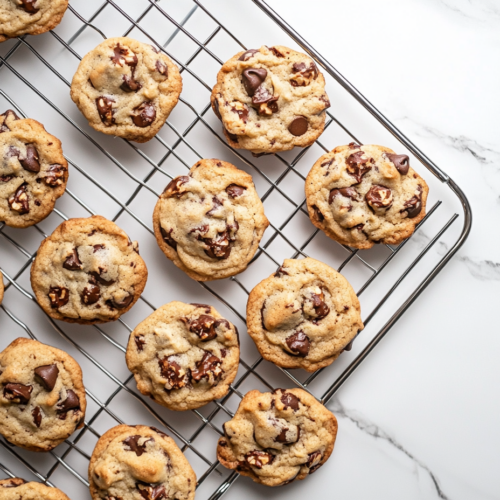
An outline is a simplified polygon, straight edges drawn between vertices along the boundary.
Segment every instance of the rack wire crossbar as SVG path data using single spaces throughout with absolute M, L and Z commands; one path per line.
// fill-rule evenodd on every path
M 66 156 L 71 168 L 115 206 L 114 221 L 126 215 L 153 236 L 151 226 L 145 222 L 134 204 L 145 192 L 158 198 L 157 183 L 152 181 L 159 174 L 168 180 L 176 176 L 168 168 L 168 162 L 174 160 L 188 170 L 193 163 L 192 158 L 204 158 L 193 138 L 200 129 L 243 166 L 264 186 L 261 198 L 265 202 L 277 194 L 292 207 L 284 220 L 271 222 L 269 237 L 261 243 L 253 261 L 265 258 L 275 267 L 281 264 L 272 247 L 278 241 L 287 246 L 290 258 L 306 257 L 319 231 L 315 229 L 298 243 L 288 229 L 298 216 L 308 217 L 305 202 L 287 191 L 287 183 L 291 175 L 303 184 L 305 176 L 300 167 L 308 148 L 292 155 L 278 154 L 272 157 L 284 167 L 275 179 L 259 165 L 259 161 L 229 147 L 209 117 L 210 104 L 194 105 L 183 94 L 180 100 L 191 120 L 181 126 L 169 119 L 166 124 L 169 140 L 161 133 L 153 139 L 162 152 L 157 159 L 149 150 L 124 140 L 119 142 L 147 167 L 147 172 L 138 172 L 120 159 L 104 140 L 82 125 L 55 101 L 46 87 L 34 84 L 17 66 L 15 56 L 22 50 L 27 51 L 65 87 L 70 87 L 70 82 L 38 47 L 35 38 L 21 37 L 10 42 L 9 48 L 0 58 L 0 76 L 7 73 L 21 82 L 83 141 L 97 150 L 108 163 L 119 170 L 132 186 L 125 200 L 78 159 Z M 86 435 L 101 437 L 95 423 L 104 414 L 117 424 L 126 423 L 113 408 L 113 402 L 123 394 L 127 394 L 173 436 L 181 446 L 204 463 L 197 488 L 210 478 L 217 477 L 215 491 L 209 492 L 211 500 L 219 499 L 240 476 L 235 472 L 228 473 L 196 440 L 208 429 L 216 439 L 223 434 L 219 420 L 221 415 L 232 416 L 230 399 L 243 397 L 245 385 L 251 377 L 262 386 L 274 390 L 274 383 L 258 371 L 264 362 L 261 357 L 250 363 L 241 358 L 241 369 L 227 396 L 212 404 L 209 411 L 191 411 L 199 423 L 189 435 L 176 428 L 156 405 L 150 405 L 130 384 L 134 376 L 119 377 L 112 372 L 68 333 L 66 326 L 47 318 L 54 330 L 100 372 L 114 384 L 114 388 L 105 399 L 87 388 L 87 396 L 95 405 L 96 411 L 84 421 L 84 427 L 66 440 L 66 448 L 60 447 L 49 453 L 54 462 L 42 472 L 25 453 L 1 439 L 0 469 L 7 477 L 15 477 L 11 465 L 21 465 L 38 480 L 52 487 L 55 474 L 62 468 L 87 487 L 88 480 L 68 458 L 73 452 L 87 462 L 90 454 L 80 444 Z M 183 74 L 208 92 L 212 88 L 196 70 L 196 61 L 203 56 L 220 66 L 224 62 L 210 46 L 222 35 L 240 50 L 248 49 L 200 0 L 182 0 L 186 7 L 177 18 L 169 13 L 168 2 L 149 0 L 140 1 L 141 9 L 127 9 L 119 1 L 105 0 L 90 14 L 84 15 L 74 6 L 80 2 L 76 0 L 69 5 L 67 16 L 73 15 L 72 23 L 79 27 L 65 39 L 57 29 L 49 33 L 58 47 L 78 61 L 83 57 L 75 47 L 89 29 L 105 39 L 99 17 L 111 10 L 126 26 L 121 36 L 134 35 L 150 42 L 174 60 Z M 418 252 L 405 262 L 402 271 L 364 319 L 365 326 L 382 314 L 383 324 L 357 355 L 319 396 L 311 388 L 326 368 L 302 378 L 284 369 L 278 369 L 292 383 L 311 393 L 323 404 L 327 404 L 342 385 L 441 270 L 465 241 L 470 231 L 472 216 L 467 200 L 458 186 L 413 144 L 329 63 L 262 0 L 251 0 L 281 28 L 432 173 L 455 194 L 463 208 L 463 226 L 457 238 L 446 250 L 439 260 L 391 315 L 386 318 L 381 311 L 393 293 L 421 262 L 460 216 L 456 213 L 451 215 Z M 390 268 L 398 258 L 406 258 L 403 250 L 411 239 L 395 247 L 387 246 L 386 257 L 374 265 L 359 251 L 332 243 L 344 254 L 336 267 L 339 272 L 356 261 L 369 274 L 356 292 L 361 296 L 381 273 Z M 21 255 L 23 262 L 14 273 L 3 272 L 6 281 L 6 298 L 14 289 L 26 300 L 36 304 L 33 294 L 21 283 L 36 254 L 16 232 L 11 232 L 0 222 L 0 245 L 8 245 Z M 217 286 L 210 283 L 200 283 L 203 289 L 244 324 L 245 316 Z M 73 189 L 65 192 L 86 215 L 99 214 L 99 206 L 94 207 L 94 199 L 85 199 Z M 153 13 L 171 28 L 166 41 L 150 33 L 147 22 Z M 328 110 L 326 128 L 336 127 L 350 140 L 360 143 L 360 139 L 332 112 Z M 31 339 L 39 336 L 13 311 L 4 303 L 0 310 Z M 90 326 L 122 355 L 126 348 L 102 326 Z M 211 23 L 202 41 L 189 25 L 198 15 Z M 182 58 L 171 47 L 180 36 L 192 44 L 192 53 Z M 0 96 L 22 116 L 27 116 L 18 101 L 0 88 Z M 248 283 L 236 275 L 229 280 L 238 289 L 248 296 Z M 418 227 L 426 225 L 442 205 L 442 201 L 436 201 Z M 150 313 L 156 306 L 143 295 L 140 300 Z M 121 318 L 118 326 L 128 334 L 134 329 Z M 47 237 L 41 223 L 33 227 L 39 238 Z M 52 216 L 66 221 L 68 216 L 58 207 Z M 321 153 L 329 151 L 321 139 L 316 143 Z

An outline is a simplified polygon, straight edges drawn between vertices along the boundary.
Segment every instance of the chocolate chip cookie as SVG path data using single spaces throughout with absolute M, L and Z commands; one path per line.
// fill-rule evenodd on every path
M 90 495 L 95 500 L 110 499 L 133 500 L 160 500 L 164 499 L 191 500 L 195 497 L 196 476 L 189 463 L 172 438 L 154 427 L 119 425 L 107 431 L 98 441 L 92 455 L 89 466 Z
M 71 219 L 63 223 L 48 237 L 42 242 L 31 269 L 31 284 L 38 302 L 45 312 L 54 319 L 83 324 L 101 323 L 116 320 L 133 306 L 143 292 L 148 274 L 146 266 L 138 251 L 138 243 L 130 240 L 126 233 L 114 223 L 99 215 L 88 218 Z
M 0 0 L 0 43 L 10 38 L 27 34 L 34 35 L 44 33 L 54 28 L 60 23 L 68 5 L 68 0 Z
M 314 225 L 324 231 L 326 235 L 342 244 L 361 249 L 371 248 L 375 243 L 396 245 L 413 234 L 416 226 L 425 215 L 426 202 L 429 189 L 425 181 L 409 166 L 409 156 L 397 154 L 387 147 L 372 145 L 360 145 L 352 143 L 347 146 L 340 146 L 320 158 L 314 165 L 306 178 L 306 196 L 309 215 Z
M 28 482 L 21 478 L 11 478 L 0 481 L 0 499 L 3 500 L 70 500 L 61 490 L 36 482 Z
M 75 430 L 83 426 L 86 407 L 86 400 L 80 367 L 74 359 L 63 351 L 30 339 L 18 338 L 0 353 L 0 432 L 11 444 L 33 451 L 47 451 L 51 450 L 68 438 Z
M 170 182 L 158 201 L 154 211 L 153 224 L 158 245 L 169 259 L 193 279 L 200 281 L 205 281 L 225 278 L 243 272 L 255 253 L 265 230 L 269 224 L 264 212 L 263 204 L 257 194 L 251 176 L 229 163 L 215 159 L 204 159 L 196 163 L 191 169 L 188 175 L 177 177 Z
M 36 224 L 48 216 L 52 211 L 58 198 L 65 192 L 68 176 L 68 165 L 63 155 L 61 143 L 57 138 L 46 132 L 42 124 L 32 119 L 20 119 L 13 110 L 8 110 L 0 116 L 0 220 L 12 227 L 23 228 Z
M 71 88 L 71 97 L 93 128 L 106 134 L 120 137 L 141 143 L 146 142 L 153 138 L 164 124 L 177 102 L 182 89 L 182 79 L 177 67 L 170 58 L 152 46 L 127 37 L 108 38 L 83 58 L 73 78 Z
M 277 272 L 257 285 L 250 293 L 247 305 L 247 323 L 248 331 L 263 358 L 285 368 L 302 368 L 310 372 L 329 365 L 345 350 L 349 350 L 352 340 L 363 327 L 361 319 L 359 301 L 349 282 L 332 268 L 323 263 L 311 258 L 301 260 L 287 259 Z
M 246 394 L 233 418 L 224 424 L 225 436 L 219 439 L 217 450 L 217 458 L 224 466 L 267 486 L 279 486 L 288 484 L 295 480 L 302 480 L 314 472 L 326 462 L 332 453 L 337 433 L 337 422 L 335 416 L 307 392 L 300 389 L 278 389 L 271 393 L 264 393 L 254 390 Z
M 326 115 L 325 110 L 331 105 L 325 90 L 325 79 L 313 61 L 306 55 L 282 46 L 268 47 L 263 45 L 258 51 L 254 49 L 239 53 L 224 64 L 218 74 L 217 82 L 212 91 L 211 102 L 214 112 L 222 122 L 227 140 L 232 147 L 250 150 L 255 154 L 272 153 L 289 150 L 296 146 L 305 147 L 310 145 L 320 136 L 324 129 Z
M 181 411 L 200 407 L 215 399 L 225 396 L 237 373 L 239 361 L 239 342 L 237 328 L 222 317 L 212 306 L 201 304 L 190 304 L 174 301 L 158 309 L 135 328 L 130 337 L 126 355 L 127 366 L 134 375 L 138 388 L 142 394 L 150 396 L 158 403 L 172 410 Z

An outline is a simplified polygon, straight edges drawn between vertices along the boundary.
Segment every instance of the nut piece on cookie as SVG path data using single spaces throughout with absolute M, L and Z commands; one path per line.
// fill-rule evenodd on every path
M 425 181 L 410 167 L 408 155 L 395 154 L 391 149 L 382 146 L 350 144 L 346 146 L 340 146 L 323 156 L 316 162 L 307 176 L 305 189 L 309 216 L 314 225 L 324 231 L 326 235 L 342 244 L 361 249 L 371 248 L 375 243 L 396 245 L 412 235 L 419 222 L 424 218 L 427 198 L 429 189 Z
M 152 46 L 127 37 L 119 37 L 105 40 L 83 58 L 73 78 L 71 86 L 71 97 L 93 128 L 101 132 L 141 143 L 146 142 L 153 138 L 164 124 L 177 102 L 182 89 L 182 79 L 177 67 L 170 58 Z
M 264 213 L 264 207 L 255 189 L 251 176 L 229 163 L 215 159 L 205 159 L 197 162 L 191 169 L 188 175 L 177 177 L 170 182 L 160 197 L 154 210 L 153 225 L 158 245 L 168 258 L 194 280 L 205 281 L 226 278 L 244 271 L 257 250 L 260 241 L 269 223 Z
M 86 400 L 80 367 L 74 359 L 63 351 L 30 339 L 18 338 L 0 353 L 0 432 L 6 440 L 15 445 L 31 451 L 50 451 L 65 440 L 77 429 L 83 426 L 86 407 Z
M 172 410 L 180 411 L 197 408 L 226 395 L 237 373 L 239 361 L 239 342 L 237 328 L 218 313 L 213 307 L 203 304 L 190 304 L 174 301 L 158 309 L 135 328 L 130 337 L 126 354 L 126 359 L 129 370 L 133 373 L 139 390 L 142 394 L 150 396 L 158 403 Z
M 50 487 L 38 482 L 28 482 L 21 478 L 11 478 L 0 481 L 0 500 L 69 500 L 69 498 L 60 490 L 54 487 Z
M 340 274 L 326 264 L 311 258 L 297 260 L 287 258 L 278 271 L 257 285 L 250 293 L 247 305 L 247 325 L 248 331 L 263 358 L 283 368 L 302 368 L 311 372 L 329 365 L 345 350 L 350 350 L 350 346 L 357 333 L 364 328 L 361 318 L 359 301 L 349 282 Z
M 131 426 L 119 425 L 107 431 L 98 441 L 92 455 L 89 466 L 89 483 L 91 497 L 95 500 L 109 499 L 136 500 L 142 498 L 149 500 L 175 499 L 182 500 L 193 500 L 195 496 L 196 476 L 189 463 L 173 439 L 163 432 L 155 428 L 142 425 Z
M 13 110 L 8 110 L 0 116 L 0 154 L 3 158 L 0 162 L 0 221 L 11 227 L 22 228 L 34 225 L 47 217 L 53 210 L 57 199 L 64 194 L 68 178 L 68 164 L 64 157 L 59 139 L 46 132 L 42 124 L 32 119 L 20 119 Z
M 68 5 L 68 0 L 2 0 L 0 3 L 1 14 L 0 31 L 0 42 L 26 34 L 35 35 L 41 34 L 53 29 L 60 23 Z
M 331 105 L 325 90 L 325 81 L 314 62 L 306 55 L 283 46 L 268 47 L 263 45 L 258 51 L 254 49 L 239 53 L 224 64 L 219 72 L 211 97 L 212 108 L 223 125 L 223 131 L 230 146 L 249 150 L 256 155 L 266 154 L 289 150 L 296 146 L 303 147 L 309 146 L 320 136 L 324 129 L 326 114 L 325 110 Z
M 307 392 L 300 389 L 277 389 L 272 393 L 261 393 L 257 390 L 249 391 L 242 400 L 233 418 L 223 425 L 225 436 L 219 439 L 217 450 L 217 458 L 225 467 L 238 471 L 241 475 L 248 476 L 254 481 L 269 486 L 282 486 L 297 480 L 303 480 L 324 464 L 332 454 L 337 432 L 337 422 L 335 416 Z
M 132 242 L 125 232 L 114 223 L 100 216 L 94 216 L 87 218 L 70 219 L 64 222 L 48 237 L 41 244 L 31 269 L 31 284 L 38 302 L 44 311 L 52 318 L 74 323 L 87 324 L 103 323 L 116 320 L 133 306 L 143 292 L 148 274 L 145 263 L 138 253 L 138 242 Z

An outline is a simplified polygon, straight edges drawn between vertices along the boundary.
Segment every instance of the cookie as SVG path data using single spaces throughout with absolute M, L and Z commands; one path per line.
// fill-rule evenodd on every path
M 137 326 L 130 336 L 126 354 L 126 361 L 129 369 L 134 375 L 139 391 L 143 394 L 151 397 L 158 403 L 172 410 L 180 411 L 197 408 L 226 395 L 237 373 L 239 361 L 239 342 L 237 328 L 226 320 L 212 306 L 201 304 L 188 304 L 175 301 L 161 307 Z
M 360 303 L 350 284 L 343 276 L 327 265 L 312 258 L 300 259 L 302 260 L 286 259 L 277 272 L 257 285 L 249 295 L 247 306 L 247 325 L 248 331 L 263 358 L 283 368 L 302 368 L 310 372 L 329 365 L 345 350 L 349 350 L 352 341 L 359 331 L 363 329 L 360 313 Z
M 31 269 L 31 284 L 38 302 L 45 312 L 52 318 L 74 323 L 87 324 L 103 323 L 116 320 L 133 306 L 143 292 L 148 274 L 146 266 L 138 251 L 138 243 L 130 240 L 126 233 L 114 223 L 100 216 L 93 216 L 89 218 L 75 218 L 64 222 L 48 237 L 41 244 Z
M 352 143 L 347 146 L 339 146 L 319 159 L 308 174 L 305 187 L 309 215 L 313 224 L 339 243 L 360 249 L 369 249 L 376 243 L 396 245 L 412 235 L 417 225 L 424 217 L 427 197 L 429 189 L 425 181 L 410 167 L 408 156 L 396 154 L 390 148 L 374 145 L 359 145 Z
M 120 425 L 107 431 L 98 441 L 92 455 L 89 466 L 90 495 L 95 500 L 109 499 L 134 500 L 159 500 L 164 499 L 191 500 L 195 497 L 196 476 L 189 463 L 172 438 L 155 428 L 141 425 L 132 426 Z
M 0 273 L 0 306 L 3 300 L 4 294 L 4 289 L 3 276 L 1 270 Z
M 187 176 L 178 176 L 170 182 L 160 197 L 154 210 L 153 223 L 155 234 L 158 244 L 167 257 L 194 280 L 201 281 L 220 279 L 235 275 L 245 270 L 258 248 L 259 243 L 269 223 L 264 213 L 263 205 L 255 189 L 251 176 L 229 163 L 215 159 L 203 159 L 194 165 Z
M 232 147 L 250 150 L 256 155 L 291 150 L 294 146 L 305 147 L 311 145 L 324 131 L 326 114 L 325 110 L 331 105 L 325 90 L 325 82 L 324 77 L 310 57 L 283 46 L 268 47 L 263 45 L 258 51 L 254 49 L 239 53 L 224 64 L 218 74 L 217 83 L 212 90 L 211 101 L 212 107 L 218 118 L 222 121 L 224 133 L 228 142 Z
M 15 445 L 31 451 L 50 451 L 65 440 L 76 430 L 83 427 L 86 407 L 86 400 L 81 368 L 75 360 L 65 352 L 34 340 L 18 338 L 9 345 L 0 355 L 0 432 L 6 440 Z
M 152 46 L 127 37 L 108 38 L 86 55 L 81 61 L 72 81 L 71 88 L 71 97 L 93 128 L 98 131 L 141 143 L 146 142 L 153 138 L 164 124 L 177 102 L 182 89 L 182 79 L 177 67 L 170 58 Z
M 60 23 L 68 5 L 68 0 L 0 0 L 0 42 L 6 41 L 7 39 L 27 34 L 36 35 L 46 32 L 54 28 Z
M 0 500 L 70 500 L 61 490 L 36 482 L 28 482 L 21 478 L 11 478 L 0 481 Z
M 32 119 L 20 119 L 12 110 L 8 110 L 0 116 L 0 221 L 11 227 L 22 228 L 36 224 L 48 216 L 54 208 L 57 199 L 62 196 L 65 191 L 68 178 L 68 164 L 64 157 L 59 139 L 46 132 L 42 124 Z
M 326 462 L 332 453 L 337 433 L 337 422 L 335 416 L 307 392 L 300 389 L 278 389 L 271 393 L 261 393 L 257 390 L 249 391 L 242 400 L 233 418 L 224 424 L 225 436 L 218 439 L 217 456 L 222 465 L 267 486 L 279 486 L 288 484 L 296 480 L 302 480 L 314 472 Z

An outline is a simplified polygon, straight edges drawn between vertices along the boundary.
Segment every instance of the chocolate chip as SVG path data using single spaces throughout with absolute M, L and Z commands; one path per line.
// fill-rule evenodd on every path
M 38 12 L 40 10 L 34 6 L 36 4 L 38 0 L 19 0 L 15 3 L 17 3 L 17 5 L 23 9 L 28 13 L 32 15 Z
M 194 306 L 197 308 L 204 308 L 206 313 L 210 313 L 211 309 L 211 306 L 209 305 L 198 303 L 191 303 L 190 305 Z
M 60 416 L 61 419 L 65 419 L 67 414 L 71 410 L 80 410 L 80 402 L 78 397 L 76 393 L 71 390 L 67 390 L 66 398 L 67 399 L 57 405 L 57 412 Z
M 255 92 L 257 89 L 267 77 L 267 70 L 260 68 L 250 68 L 243 71 L 242 76 L 242 81 L 244 86 L 247 93 L 250 97 L 254 96 Z
M 93 253 L 95 253 L 104 249 L 105 249 L 105 245 L 103 244 L 95 244 L 97 245 L 93 245 Z
M 208 341 L 213 339 L 217 337 L 216 326 L 216 319 L 212 316 L 204 314 L 193 320 L 189 321 L 189 331 L 194 333 L 203 341 Z
M 99 115 L 102 122 L 107 126 L 111 126 L 115 122 L 114 115 L 114 111 L 112 107 L 112 103 L 115 103 L 115 100 L 104 96 L 99 96 L 101 97 L 96 98 L 96 104 Z
M 315 318 L 317 320 L 323 319 L 325 317 L 329 314 L 330 310 L 328 306 L 324 300 L 324 295 L 322 290 L 320 294 L 312 293 L 310 294 L 312 305 L 316 315 Z
M 230 184 L 225 190 L 229 197 L 233 199 L 243 195 L 247 187 L 243 187 L 236 184 Z
M 34 422 L 37 428 L 41 428 L 40 427 L 42 420 L 42 415 L 41 408 L 38 406 L 32 410 L 32 414 Z
M 294 74 L 290 81 L 291 85 L 295 87 L 299 87 L 310 85 L 311 82 L 317 78 L 319 73 L 317 67 L 313 61 L 308 65 L 302 61 L 298 63 L 294 63 L 292 67 Z
M 325 104 L 324 109 L 325 110 L 331 107 L 331 103 L 327 96 L 325 95 L 321 96 L 319 98 L 320 102 L 321 101 Z
M 51 304 L 50 304 L 52 308 L 58 308 L 62 307 L 68 303 L 69 299 L 69 289 L 62 287 L 50 287 L 48 296 L 50 300 Z
M 291 134 L 295 136 L 301 136 L 305 134 L 307 132 L 308 128 L 308 123 L 307 119 L 303 116 L 299 116 L 294 118 L 292 122 L 289 124 L 288 129 Z
M 112 298 L 111 301 L 112 305 L 118 309 L 124 309 L 128 307 L 134 299 L 134 295 L 129 293 L 128 295 L 123 298 L 119 300 Z
M 3 117 L 3 121 L 1 125 L 0 126 L 0 133 L 6 132 L 10 130 L 6 124 L 7 119 L 10 117 L 14 120 L 18 120 L 20 119 L 13 110 L 9 109 L 2 115 L 0 115 L 0 119 L 1 118 Z
M 221 351 L 221 357 L 224 359 L 227 355 L 228 350 L 224 348 L 222 348 Z
M 240 61 L 246 61 L 253 57 L 255 54 L 259 52 L 258 50 L 254 49 L 249 49 L 241 55 L 238 59 Z
M 180 191 L 181 186 L 189 182 L 191 177 L 187 176 L 178 176 L 169 182 L 163 193 L 168 198 L 173 197 L 180 198 L 187 191 Z
M 321 452 L 317 451 L 308 455 L 308 460 L 305 465 L 309 468 L 309 474 L 311 474 L 317 470 L 320 466 L 320 463 L 322 459 L 322 455 Z
M 317 206 L 312 206 L 312 207 L 315 219 L 319 222 L 322 222 L 324 219 L 324 217 L 320 210 L 319 210 Z
M 160 484 L 155 486 L 155 485 L 143 483 L 137 483 L 137 488 L 141 496 L 146 500 L 160 500 L 167 497 L 167 493 L 164 485 Z
M 289 408 L 290 408 L 296 412 L 299 408 L 300 399 L 292 393 L 290 392 L 284 391 L 281 395 L 280 399 L 284 406 L 285 410 Z
M 350 144 L 348 145 L 350 149 L 358 149 L 362 146 L 361 145 L 354 142 L 350 142 L 352 143 L 348 143 Z
M 22 404 L 26 404 L 29 402 L 31 393 L 33 389 L 33 387 L 29 385 L 25 385 L 16 383 L 7 383 L 4 388 L 3 394 L 6 399 L 12 402 Z
M 152 102 L 148 101 L 141 103 L 138 107 L 134 108 L 136 114 L 132 116 L 132 120 L 135 125 L 142 128 L 150 126 L 156 118 L 156 110 Z
M 0 176 L 0 182 L 8 182 L 14 178 L 14 176 L 10 175 L 6 175 L 8 176 Z
M 227 259 L 231 253 L 230 238 L 231 237 L 230 233 L 227 229 L 221 233 L 218 233 L 216 237 L 211 239 L 199 237 L 200 240 L 208 246 L 204 250 L 207 255 L 212 258 L 217 259 Z
M 146 346 L 146 342 L 143 335 L 136 335 L 134 338 L 137 348 L 139 351 L 143 351 L 144 347 L 145 344 Z
M 158 72 L 163 75 L 167 77 L 168 77 L 168 66 L 158 59 L 155 64 L 155 67 Z
M 129 48 L 120 46 L 119 42 L 113 49 L 114 53 L 111 57 L 112 62 L 117 65 L 122 66 L 125 64 L 131 67 L 136 67 L 138 60 L 136 54 L 132 52 Z
M 368 204 L 374 209 L 381 209 L 379 208 L 387 209 L 392 205 L 393 201 L 393 197 L 391 189 L 380 185 L 373 185 L 367 193 L 365 197 Z
M 100 298 L 100 286 L 90 283 L 83 289 L 81 296 L 82 303 L 86 305 L 90 305 L 94 304 L 98 302 Z
M 66 259 L 63 264 L 64 269 L 75 271 L 76 270 L 81 270 L 83 267 L 83 265 L 79 259 L 77 248 L 74 248 L 72 254 L 69 255 Z
M 168 233 L 161 227 L 160 226 L 160 231 L 162 235 L 164 241 L 171 247 L 175 250 L 177 249 L 177 243 L 171 236 L 173 229 L 170 229 Z
M 35 380 L 43 386 L 45 390 L 50 392 L 54 389 L 58 376 L 59 370 L 56 364 L 46 365 L 38 367 L 34 370 L 35 374 Z
M 141 444 L 139 444 L 139 440 L 144 436 L 136 435 L 132 435 L 134 436 L 130 436 L 122 442 L 131 449 L 127 451 L 134 451 L 137 456 L 141 456 L 142 454 L 146 452 L 146 444 L 151 441 L 154 442 L 153 438 L 148 439 Z
M 227 129 L 224 129 L 226 133 L 230 140 L 236 143 L 238 143 L 238 136 L 235 134 L 230 133 Z
M 23 168 L 27 171 L 38 173 L 40 170 L 39 156 L 37 150 L 33 144 L 28 144 L 26 150 L 26 158 L 19 158 L 19 161 Z
M 59 164 L 52 164 L 49 168 L 42 176 L 43 180 L 48 186 L 55 187 L 63 184 L 64 180 L 64 173 L 67 169 L 63 166 Z
M 175 360 L 175 356 L 169 356 L 159 360 L 159 364 L 162 378 L 163 376 L 167 381 L 165 385 L 165 390 L 179 389 L 185 386 L 187 381 L 186 372 Z
M 283 58 L 285 57 L 285 55 L 275 47 L 268 47 L 269 49 L 276 57 Z
M 191 371 L 191 377 L 194 382 L 199 382 L 205 377 L 209 382 L 213 381 L 214 382 L 218 380 L 222 376 L 223 372 L 221 368 L 221 360 L 212 354 L 211 352 L 205 351 L 204 355 L 200 361 L 196 362 L 196 369 Z
M 142 88 L 142 86 L 138 81 L 133 78 L 133 76 L 124 75 L 122 79 L 123 79 L 123 81 L 120 87 L 120 89 L 127 93 L 136 92 Z
M 252 98 L 252 102 L 257 108 L 259 115 L 268 116 L 272 115 L 274 113 L 278 112 L 278 106 L 277 102 L 280 96 L 275 96 L 267 89 L 262 85 L 257 88 L 253 97 Z
M 401 212 L 407 211 L 407 218 L 413 218 L 417 217 L 420 213 L 422 209 L 422 201 L 421 197 L 422 193 L 422 186 L 418 185 L 416 194 L 408 201 L 404 203 L 404 208 Z
M 101 277 L 101 275 L 104 271 L 104 269 L 100 268 L 99 267 L 99 272 L 93 271 L 89 273 L 96 281 L 105 286 L 109 286 L 116 282 L 114 281 L 116 280 L 107 280 Z
M 309 337 L 302 332 L 298 331 L 290 336 L 286 339 L 286 343 L 289 349 L 296 355 L 300 357 L 304 357 L 308 354 L 310 347 L 310 341 Z
M 371 166 L 366 163 L 370 162 L 368 158 L 364 159 L 363 156 L 366 154 L 362 151 L 357 151 L 348 156 L 346 160 L 347 168 L 347 172 L 356 179 L 357 183 L 360 183 L 363 176 L 370 170 L 371 170 Z
M 207 215 L 213 215 L 213 212 L 223 205 L 223 204 L 215 195 L 212 200 L 212 207 L 207 213 Z M 208 229 L 208 226 L 207 229 L 204 231 L 202 232 L 206 233 Z M 206 226 L 202 226 L 200 227 L 204 227 Z
M 213 109 L 215 114 L 216 114 L 217 118 L 222 121 L 222 118 L 220 112 L 218 100 L 216 97 L 214 100 L 214 105 Z
M 285 275 L 287 276 L 289 275 L 287 271 L 286 271 L 284 267 L 280 266 L 276 272 L 275 272 L 274 276 L 278 278 L 279 278 Z
M 343 350 L 344 351 L 351 351 L 353 346 L 354 339 L 352 340 L 347 344 Z
M 246 105 L 240 102 L 236 101 L 234 101 L 231 106 L 231 111 L 237 114 L 238 114 L 239 118 L 246 124 L 247 123 L 249 111 Z
M 330 192 L 328 202 L 330 204 L 333 202 L 335 197 L 340 195 L 351 199 L 354 201 L 358 201 L 358 195 L 357 191 L 353 188 L 352 187 L 348 187 L 346 188 L 336 189 L 332 189 Z
M 29 199 L 27 191 L 28 185 L 27 183 L 22 183 L 17 189 L 15 193 L 8 198 L 8 202 L 12 210 L 17 212 L 22 215 L 30 212 Z
M 270 465 L 274 460 L 275 456 L 270 453 L 256 450 L 250 452 L 245 455 L 245 461 L 252 467 L 259 469 L 266 465 Z

